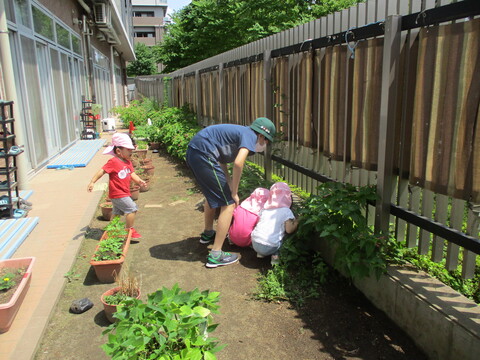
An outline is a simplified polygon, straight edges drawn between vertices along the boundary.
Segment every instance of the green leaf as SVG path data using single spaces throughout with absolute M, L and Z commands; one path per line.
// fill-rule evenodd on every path
M 206 317 L 210 315 L 211 311 L 208 309 L 204 307 L 200 306 L 197 306 L 193 308 L 193 310 L 194 312 L 202 317 Z

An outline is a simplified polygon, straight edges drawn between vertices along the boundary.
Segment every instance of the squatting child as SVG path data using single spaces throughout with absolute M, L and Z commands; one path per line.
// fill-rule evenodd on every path
M 279 262 L 278 254 L 286 234 L 290 234 L 297 230 L 298 222 L 290 208 L 292 204 L 292 194 L 288 184 L 281 182 L 277 182 L 271 186 L 268 199 L 264 205 L 263 209 L 260 213 L 260 218 L 251 235 L 253 249 L 257 252 L 257 257 L 262 257 L 271 255 L 271 261 L 274 265 Z
M 137 240 L 142 237 L 133 227 L 136 213 L 138 209 L 136 203 L 131 199 L 130 186 L 131 180 L 140 185 L 144 186 L 146 183 L 139 176 L 135 174 L 131 159 L 132 152 L 135 148 L 130 137 L 125 133 L 115 133 L 112 137 L 112 145 L 106 148 L 103 155 L 114 155 L 93 177 L 87 188 L 88 193 L 92 191 L 95 183 L 106 173 L 109 175 L 109 196 L 113 205 L 113 215 L 125 215 L 126 229 L 132 229 L 132 238 Z
M 233 220 L 228 233 L 230 241 L 238 246 L 246 247 L 251 245 L 251 234 L 257 223 L 258 222 L 260 213 L 269 197 L 269 190 L 261 187 L 254 190 L 249 197 L 244 200 L 240 205 L 236 207 L 233 213 Z

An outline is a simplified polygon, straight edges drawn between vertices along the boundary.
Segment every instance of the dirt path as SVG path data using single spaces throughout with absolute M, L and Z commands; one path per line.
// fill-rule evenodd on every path
M 143 237 L 142 241 L 131 245 L 126 259 L 131 271 L 141 279 L 142 300 L 148 294 L 163 286 L 170 287 L 177 282 L 183 290 L 208 289 L 221 292 L 220 313 L 214 317 L 219 326 L 212 335 L 228 346 L 217 355 L 220 360 L 251 359 L 425 359 L 424 355 L 416 348 L 413 342 L 360 294 L 342 281 L 331 283 L 324 288 L 319 299 L 311 302 L 301 310 L 297 311 L 285 303 L 265 303 L 252 300 L 251 295 L 256 286 L 256 277 L 260 270 L 269 268 L 269 259 L 257 259 L 252 250 L 225 246 L 227 250 L 241 252 L 240 264 L 210 270 L 203 266 L 208 249 L 198 242 L 198 237 L 203 228 L 203 215 L 194 207 L 202 198 L 201 194 L 192 191 L 194 184 L 184 166 L 169 160 L 168 156 L 153 154 L 155 168 L 155 179 L 150 191 L 141 194 L 137 202 L 140 210 L 136 220 L 136 227 Z M 91 223 L 91 229 L 83 244 L 74 267 L 68 275 L 71 280 L 59 300 L 38 350 L 35 359 L 88 359 L 99 360 L 108 358 L 100 348 L 106 339 L 101 333 L 109 324 L 104 316 L 99 296 L 113 285 L 98 283 L 93 270 L 88 263 L 104 227 L 107 223 L 99 219 L 98 211 Z M 72 301 L 86 296 L 94 302 L 94 307 L 81 315 L 70 314 L 68 310 Z

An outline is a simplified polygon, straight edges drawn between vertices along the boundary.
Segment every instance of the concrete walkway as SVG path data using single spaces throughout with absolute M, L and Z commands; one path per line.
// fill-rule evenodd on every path
M 39 216 L 39 223 L 11 258 L 32 256 L 37 258 L 33 268 L 31 285 L 20 309 L 15 318 L 9 331 L 0 335 L 0 359 L 27 360 L 33 358 L 37 346 L 41 338 L 55 304 L 62 291 L 66 281 L 65 274 L 69 272 L 74 262 L 76 255 L 84 237 L 84 233 L 95 212 L 104 189 L 109 178 L 105 176 L 97 182 L 94 192 L 88 193 L 86 189 L 89 181 L 95 173 L 108 159 L 102 155 L 103 147 L 95 155 L 86 167 L 81 168 L 58 170 L 44 168 L 29 181 L 29 188 L 35 192 L 29 199 L 33 204 L 33 209 L 29 212 L 29 216 Z M 105 139 L 110 142 L 111 135 L 106 134 Z

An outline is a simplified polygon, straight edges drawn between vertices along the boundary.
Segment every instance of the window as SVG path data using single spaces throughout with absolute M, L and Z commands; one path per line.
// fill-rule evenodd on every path
M 153 32 L 135 32 L 135 37 L 144 37 L 153 38 L 155 37 L 155 33 Z
M 16 23 L 31 28 L 30 15 L 29 11 L 28 2 L 27 0 L 15 0 L 14 3 L 14 9 L 15 13 Z
M 133 14 L 134 17 L 154 17 L 154 12 L 152 11 L 134 11 Z
M 66 48 L 71 49 L 70 42 L 70 32 L 65 28 L 64 27 L 57 23 L 56 25 L 57 39 L 57 43 L 62 46 Z
M 79 55 L 82 55 L 81 47 L 81 43 L 79 38 L 75 36 L 72 35 L 72 48 L 75 53 Z
M 32 11 L 34 27 L 34 31 L 43 36 L 51 40 L 55 40 L 54 39 L 53 20 L 46 14 L 36 7 L 32 6 Z

